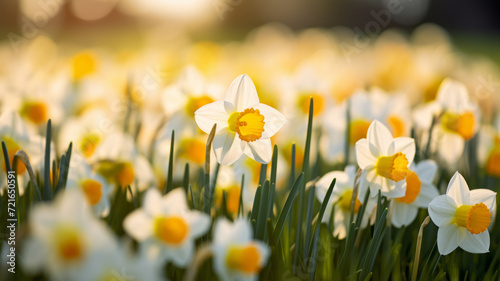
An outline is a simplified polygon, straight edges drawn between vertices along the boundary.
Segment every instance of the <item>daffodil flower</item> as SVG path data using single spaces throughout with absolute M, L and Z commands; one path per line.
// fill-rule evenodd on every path
M 445 195 L 439 196 L 432 200 L 429 206 L 429 213 L 433 222 L 439 227 L 437 241 L 438 249 L 441 255 L 446 255 L 450 253 L 458 247 L 470 253 L 485 253 L 489 251 L 490 239 L 488 228 L 496 211 L 496 193 L 490 190 L 484 189 L 477 189 L 470 191 L 468 186 L 462 175 L 456 172 L 450 181 Z
M 363 170 L 359 190 L 358 197 L 362 199 L 369 186 L 371 195 L 375 197 L 380 189 L 381 194 L 391 198 L 401 197 L 405 195 L 406 185 L 405 179 L 409 173 L 409 167 L 413 161 L 415 153 L 415 141 L 411 138 L 405 137 L 393 138 L 388 128 L 375 119 L 368 128 L 367 138 L 359 140 L 355 146 L 355 152 L 358 165 Z
M 394 199 L 391 206 L 393 209 L 392 219 L 391 221 L 394 226 L 399 228 L 405 225 L 411 224 L 417 216 L 418 210 L 420 208 L 427 208 L 430 202 L 439 195 L 437 188 L 432 184 L 437 171 L 437 164 L 432 160 L 425 160 L 419 163 L 411 165 L 406 180 L 406 187 L 405 196 Z
M 252 227 L 248 221 L 244 218 L 239 218 L 233 223 L 225 219 L 219 219 L 214 226 L 214 236 L 213 249 L 214 257 L 214 269 L 222 281 L 241 280 L 256 280 L 259 272 L 267 262 L 271 252 L 269 248 L 265 243 L 252 239 Z
M 244 154 L 261 163 L 266 163 L 270 162 L 272 155 L 271 137 L 279 130 L 286 121 L 283 115 L 272 107 L 260 103 L 255 87 L 251 79 L 246 75 L 240 75 L 231 84 L 226 93 L 224 101 L 217 101 L 204 106 L 198 109 L 195 113 L 195 119 L 200 129 L 209 134 L 214 124 L 217 124 L 217 129 L 213 144 L 216 157 L 219 163 L 223 165 L 229 165 L 233 163 L 237 160 Z
M 350 217 L 352 200 L 352 195 L 357 168 L 353 165 L 350 165 L 345 168 L 345 171 L 333 171 L 326 174 L 316 183 L 316 194 L 319 201 L 323 202 L 329 187 L 333 179 L 336 178 L 336 183 L 331 196 L 322 220 L 322 222 L 327 223 L 330 221 L 333 208 L 333 236 L 343 240 L 346 237 L 347 231 L 351 222 L 349 221 Z M 369 199 L 363 217 L 361 225 L 362 228 L 366 227 L 369 221 L 370 215 L 377 201 L 370 197 Z M 356 219 L 357 216 L 362 203 L 359 199 L 356 199 L 353 218 Z
M 178 188 L 171 191 L 166 195 L 162 197 L 160 193 L 157 189 L 149 189 L 146 193 L 144 199 L 143 207 L 133 212 L 126 217 L 123 223 L 124 228 L 127 233 L 139 242 L 140 242 L 147 252 L 152 253 L 159 262 L 166 261 L 171 261 L 176 265 L 182 267 L 186 266 L 191 260 L 194 253 L 194 240 L 206 232 L 210 227 L 210 217 L 203 213 L 196 211 L 190 211 L 187 205 L 185 192 L 182 188 Z
M 97 275 L 105 261 L 112 257 L 112 253 L 117 250 L 117 242 L 115 237 L 104 222 L 94 217 L 91 213 L 88 205 L 83 198 L 83 194 L 77 189 L 67 189 L 57 197 L 53 203 L 36 205 L 31 211 L 29 224 L 31 232 L 28 238 L 24 240 L 21 255 L 21 261 L 25 272 L 32 274 L 43 271 L 48 275 L 49 279 L 58 281 L 69 280 L 83 281 L 88 280 L 97 280 Z

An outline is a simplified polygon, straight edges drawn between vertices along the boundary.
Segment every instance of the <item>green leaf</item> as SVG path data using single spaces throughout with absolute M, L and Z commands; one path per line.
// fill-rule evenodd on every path
M 264 239 L 266 228 L 266 224 L 268 213 L 269 206 L 270 204 L 272 208 L 272 201 L 269 200 L 270 187 L 270 183 L 269 180 L 265 180 L 262 190 L 257 219 L 257 221 L 256 228 L 257 226 L 255 238 L 259 240 L 264 241 Z
M 168 165 L 167 178 L 164 190 L 164 194 L 166 194 L 172 190 L 173 188 L 173 166 L 174 150 L 175 134 L 175 130 L 172 130 L 170 146 L 169 163 Z
M 52 190 L 50 180 L 50 171 L 51 167 L 50 163 L 51 137 L 51 120 L 49 119 L 47 124 L 46 133 L 45 151 L 44 162 L 44 174 L 43 195 L 43 200 L 46 201 L 51 201 L 52 199 Z

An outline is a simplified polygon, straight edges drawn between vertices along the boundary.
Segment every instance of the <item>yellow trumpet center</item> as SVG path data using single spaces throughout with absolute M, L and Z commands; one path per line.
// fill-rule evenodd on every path
M 228 251 L 226 262 L 227 266 L 232 269 L 241 271 L 247 273 L 257 273 L 260 269 L 260 255 L 258 250 L 255 245 L 251 244 L 247 246 L 231 246 Z
M 33 123 L 38 125 L 44 123 L 48 120 L 48 109 L 45 103 L 41 102 L 24 102 L 20 110 L 20 114 L 26 118 Z
M 100 182 L 92 179 L 87 179 L 83 181 L 82 180 L 81 185 L 83 191 L 88 202 L 92 205 L 96 205 L 101 200 L 102 194 L 102 186 Z
M 409 162 L 408 161 L 405 154 L 399 152 L 391 156 L 382 156 L 378 158 L 376 166 L 376 172 L 379 176 L 383 176 L 396 182 L 403 180 L 407 175 L 409 170 L 407 166 Z
M 4 142 L 5 141 L 9 158 L 9 162 L 13 165 L 14 156 L 21 148 L 17 143 L 17 142 L 12 139 L 8 137 L 3 137 Z M 19 160 L 18 159 L 17 170 L 17 174 L 21 175 L 22 174 L 26 171 L 26 168 L 24 164 Z M 6 171 L 6 167 L 4 162 L 2 158 L 1 164 L 4 171 Z M 1 153 L 3 157 L 3 149 Z
M 96 69 L 97 67 L 97 63 L 96 59 L 92 53 L 88 52 L 83 52 L 76 55 L 72 58 L 72 63 L 73 77 L 75 80 L 79 80 L 84 77 L 88 75 L 93 73 Z
M 203 142 L 199 140 L 195 139 L 185 139 L 181 141 L 181 143 L 180 156 L 186 159 L 198 164 L 202 164 L 205 162 L 206 144 Z
M 167 243 L 172 244 L 178 244 L 182 243 L 188 234 L 189 228 L 185 220 L 181 218 L 176 216 L 170 217 L 160 217 L 155 220 L 154 225 L 154 232 L 157 238 Z
M 404 121 L 400 118 L 396 116 L 391 116 L 387 118 L 387 121 L 390 126 L 391 129 L 394 137 L 400 137 L 404 135 L 405 131 L 405 125 Z
M 349 140 L 351 144 L 354 144 L 359 140 L 366 137 L 367 135 L 368 129 L 371 123 L 371 122 L 361 119 L 351 121 L 350 128 Z
M 84 255 L 84 242 L 82 237 L 78 230 L 73 227 L 64 226 L 59 228 L 56 232 L 54 239 L 57 253 L 62 260 L 69 262 L 80 260 Z
M 218 206 L 222 206 L 222 201 L 223 191 L 227 192 L 226 193 L 226 201 L 227 211 L 232 214 L 236 214 L 238 212 L 240 195 L 241 191 L 239 186 L 235 185 L 225 188 L 221 189 L 223 188 L 217 190 L 216 199 L 216 203 Z
M 187 103 L 185 109 L 188 115 L 192 117 L 194 117 L 194 112 L 203 106 L 211 103 L 215 101 L 208 95 L 202 95 L 204 96 L 194 97 L 190 98 Z
M 472 112 L 467 112 L 463 114 L 458 114 L 447 112 L 442 116 L 442 125 L 445 130 L 450 131 L 459 135 L 466 140 L 468 140 L 473 137 L 474 133 L 475 118 Z
M 85 135 L 84 135 L 80 143 L 80 148 L 85 157 L 89 157 L 92 156 L 97 146 L 100 142 L 101 139 L 98 134 L 93 133 L 89 133 Z
M 325 104 L 325 100 L 323 96 L 319 94 L 315 93 L 307 93 L 300 95 L 300 96 L 298 100 L 298 104 L 301 109 L 303 113 L 307 114 L 309 113 L 310 105 L 310 100 L 312 97 L 313 101 L 313 116 L 316 116 L 320 114 L 324 111 Z
M 397 202 L 409 204 L 415 201 L 419 194 L 421 189 L 421 182 L 418 176 L 414 171 L 408 170 L 408 173 L 406 179 L 407 186 L 406 189 L 405 196 L 396 199 Z
M 478 234 L 484 232 L 488 227 L 491 221 L 491 214 L 487 206 L 483 203 L 478 203 L 474 205 L 463 205 L 458 207 L 455 213 L 454 220 L 456 224 L 462 227 L 466 227 L 472 234 Z
M 237 133 L 240 139 L 248 142 L 252 142 L 261 138 L 264 131 L 264 127 L 265 123 L 264 121 L 265 117 L 261 115 L 258 109 L 249 108 L 241 112 L 236 112 L 230 115 L 228 122 L 229 129 Z
M 351 208 L 352 198 L 353 191 L 352 190 L 348 190 L 344 192 L 339 202 L 339 205 L 341 209 L 345 212 L 350 212 Z M 362 204 L 360 200 L 356 198 L 356 200 L 354 208 L 354 213 L 357 214 Z
M 118 184 L 122 187 L 126 187 L 134 182 L 135 176 L 135 172 L 132 163 L 128 162 L 122 162 L 102 161 L 97 168 L 97 172 L 103 176 L 111 182 L 114 182 Z

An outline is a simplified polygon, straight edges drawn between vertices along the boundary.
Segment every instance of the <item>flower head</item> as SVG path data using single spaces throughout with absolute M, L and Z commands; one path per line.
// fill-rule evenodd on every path
M 217 101 L 204 106 L 198 109 L 195 113 L 195 119 L 200 129 L 209 134 L 214 124 L 217 124 L 217 129 L 214 141 L 214 151 L 218 162 L 224 165 L 230 165 L 240 158 L 244 154 L 261 163 L 268 163 L 271 159 L 272 153 L 271 138 L 281 127 L 286 121 L 283 115 L 273 108 L 259 102 L 255 86 L 250 78 L 246 75 L 239 75 L 232 83 L 226 93 L 224 101 Z
M 214 230 L 214 242 L 213 246 L 214 258 L 214 270 L 223 281 L 236 280 L 253 280 L 257 278 L 259 272 L 267 262 L 270 254 L 270 250 L 266 244 L 260 241 L 252 240 L 252 228 L 249 222 L 245 218 L 241 218 L 232 223 L 225 219 L 220 219 L 215 223 Z
M 149 189 L 145 194 L 143 207 L 133 212 L 125 218 L 123 223 L 125 231 L 139 242 L 147 249 L 147 251 L 156 255 L 156 259 L 163 261 L 172 261 L 175 265 L 183 267 L 189 263 L 194 253 L 194 240 L 206 232 L 210 226 L 210 218 L 206 214 L 196 211 L 190 211 L 187 206 L 186 195 L 182 188 L 177 188 L 162 197 L 158 190 L 154 189 Z
M 492 220 L 492 216 L 496 210 L 496 193 L 490 190 L 484 189 L 477 189 L 470 191 L 466 182 L 462 175 L 456 172 L 450 181 L 445 195 L 439 196 L 432 200 L 429 206 L 429 214 L 434 223 L 439 227 L 437 241 L 439 253 L 446 256 L 458 247 L 472 253 L 485 253 L 489 251 L 490 240 L 489 233 L 487 230 Z
M 405 179 L 409 173 L 409 167 L 413 161 L 415 153 L 415 141 L 411 138 L 405 137 L 393 138 L 388 128 L 375 119 L 371 124 L 368 130 L 366 139 L 361 139 L 356 143 L 355 148 L 356 158 L 359 166 L 363 171 L 361 178 L 359 197 L 363 199 L 368 187 L 370 188 L 371 196 L 376 196 L 379 189 L 383 195 L 393 198 L 401 197 L 405 195 L 406 185 Z

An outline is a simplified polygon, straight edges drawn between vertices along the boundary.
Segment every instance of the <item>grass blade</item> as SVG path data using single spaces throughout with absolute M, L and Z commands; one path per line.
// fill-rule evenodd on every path
M 43 195 L 43 200 L 46 201 L 50 201 L 52 198 L 52 190 L 50 180 L 50 166 L 51 168 L 50 161 L 51 139 L 51 120 L 49 119 L 47 124 L 46 133 L 45 151 L 44 162 L 44 174 Z
M 170 146 L 169 162 L 168 167 L 167 178 L 165 187 L 164 192 L 165 195 L 173 189 L 173 164 L 174 150 L 175 134 L 175 130 L 172 130 Z

